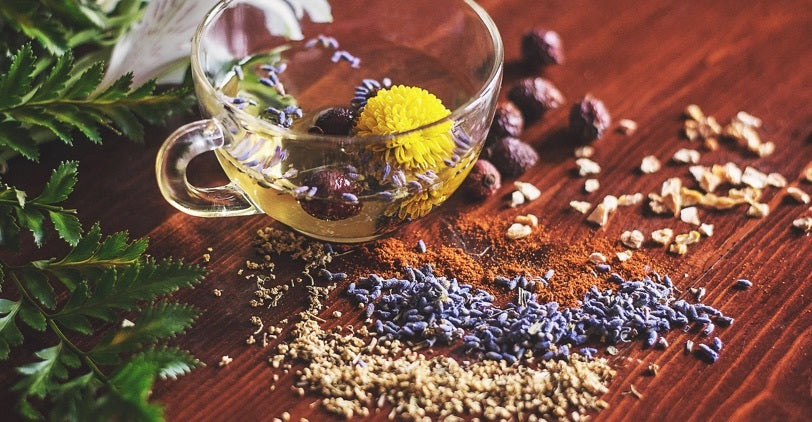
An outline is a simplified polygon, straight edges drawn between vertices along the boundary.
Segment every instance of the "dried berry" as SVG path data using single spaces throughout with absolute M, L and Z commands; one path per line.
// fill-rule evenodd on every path
M 583 100 L 573 105 L 570 111 L 569 118 L 569 128 L 579 139 L 585 142 L 590 142 L 600 138 L 609 127 L 611 123 L 611 118 L 607 110 L 602 101 L 588 94 Z
M 357 202 L 357 197 L 363 190 L 361 184 L 346 173 L 336 168 L 324 168 L 313 173 L 305 180 L 304 185 L 310 193 L 299 200 L 301 205 L 307 213 L 317 218 L 325 220 L 343 220 L 358 215 L 363 205 Z
M 483 199 L 495 193 L 501 186 L 501 177 L 498 171 L 494 165 L 488 161 L 479 159 L 474 165 L 471 171 L 463 183 L 463 188 L 465 192 L 475 199 Z
M 490 147 L 497 139 L 508 136 L 515 137 L 520 137 L 524 127 L 524 119 L 518 108 L 512 102 L 506 101 L 498 103 L 490 129 L 486 143 Z
M 549 81 L 543 78 L 537 77 L 523 79 L 510 89 L 507 95 L 510 100 L 520 109 L 526 122 L 531 122 L 540 118 L 549 110 L 560 107 L 565 101 L 564 97 L 558 89 Z
M 333 107 L 321 112 L 317 118 L 314 125 L 309 131 L 313 133 L 321 133 L 331 135 L 351 135 L 355 118 L 355 112 L 352 108 L 346 107 Z
M 534 67 L 539 67 L 548 65 L 561 64 L 564 62 L 563 48 L 561 38 L 557 32 L 540 28 L 535 28 L 523 36 L 521 43 L 521 47 L 522 55 L 526 63 Z
M 498 140 L 492 150 L 490 160 L 503 176 L 510 177 L 515 177 L 521 175 L 536 163 L 539 157 L 536 151 L 528 144 L 516 138 L 510 137 L 506 137 Z

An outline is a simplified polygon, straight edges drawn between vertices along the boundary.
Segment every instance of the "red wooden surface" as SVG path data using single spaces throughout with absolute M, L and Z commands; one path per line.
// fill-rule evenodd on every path
M 681 227 L 674 220 L 650 216 L 637 207 L 614 216 L 605 230 L 584 224 L 584 217 L 567 209 L 571 199 L 596 202 L 605 195 L 657 191 L 665 178 L 677 175 L 688 181 L 687 168 L 667 165 L 656 175 L 642 176 L 634 171 L 644 156 L 652 154 L 665 161 L 679 148 L 692 146 L 678 135 L 683 107 L 694 102 L 724 122 L 743 109 L 765 120 L 762 136 L 777 143 L 776 154 L 760 159 L 728 145 L 703 156 L 702 164 L 734 162 L 785 175 L 790 182 L 812 193 L 812 184 L 800 181 L 802 170 L 812 163 L 812 48 L 812 4 L 808 1 L 745 1 L 683 2 L 483 0 L 500 29 L 506 46 L 506 86 L 529 73 L 518 65 L 518 39 L 533 24 L 558 30 L 565 43 L 567 62 L 544 72 L 562 91 L 571 103 L 588 92 L 603 100 L 615 119 L 632 118 L 641 126 L 631 137 L 612 132 L 596 144 L 595 160 L 603 166 L 600 191 L 583 194 L 583 179 L 573 178 L 572 140 L 564 130 L 567 110 L 556 110 L 522 136 L 540 151 L 542 161 L 521 179 L 539 186 L 543 196 L 524 209 L 542 217 L 547 232 L 566 243 L 592 236 L 616 239 L 622 231 L 638 228 L 647 232 L 663 227 Z M 597 420 L 803 420 L 812 416 L 812 367 L 809 363 L 812 340 L 812 239 L 789 230 L 791 222 L 809 210 L 785 199 L 783 190 L 770 189 L 765 199 L 774 211 L 765 219 L 749 219 L 742 208 L 722 213 L 702 211 L 703 220 L 716 225 L 716 235 L 692 247 L 688 255 L 680 258 L 649 247 L 647 254 L 676 270 L 677 287 L 705 286 L 708 290 L 706 302 L 737 319 L 723 334 L 726 346 L 719 361 L 712 366 L 683 354 L 680 347 L 646 351 L 634 343 L 612 359 L 619 372 L 604 398 L 611 407 L 597 415 Z M 176 341 L 209 365 L 180 380 L 157 383 L 153 398 L 166 405 L 169 420 L 269 420 L 284 411 L 313 420 L 325 418 L 324 412 L 310 406 L 318 396 L 300 398 L 290 391 L 293 374 L 283 375 L 274 392 L 269 389 L 274 371 L 267 362 L 273 351 L 243 344 L 252 327 L 248 320 L 256 311 L 248 306 L 253 288 L 236 273 L 252 255 L 250 244 L 255 230 L 272 223 L 269 218 L 201 219 L 181 214 L 162 200 L 154 180 L 153 160 L 166 131 L 156 129 L 144 146 L 111 139 L 104 146 L 48 147 L 40 164 L 13 161 L 6 182 L 40 187 L 52 165 L 63 159 L 81 159 L 79 185 L 69 204 L 79 209 L 85 225 L 99 220 L 106 231 L 128 229 L 133 236 L 151 236 L 151 254 L 183 256 L 198 263 L 211 246 L 210 275 L 199 288 L 179 296 L 205 310 L 194 328 Z M 496 197 L 476 207 L 454 198 L 425 222 L 407 227 L 431 240 L 430 222 L 461 212 L 509 217 L 515 214 Z M 298 313 L 304 293 L 293 289 L 283 305 L 260 315 L 272 322 Z M 336 295 L 329 307 L 346 312 L 341 323 L 357 321 L 348 304 Z M 730 290 L 731 282 L 740 277 L 751 279 L 757 287 L 743 293 Z M 2 403 L 12 402 L 7 391 L 15 376 L 4 368 Z M 622 394 L 632 384 L 645 395 L 641 401 Z M 14 360 L 27 359 L 38 344 L 14 352 Z M 652 361 L 662 367 L 656 378 L 642 374 Z M 673 345 L 681 345 L 690 335 L 677 332 L 669 335 Z M 227 368 L 218 368 L 217 363 L 224 354 L 235 359 Z M 197 169 L 217 171 L 211 160 L 195 164 Z M 213 288 L 223 289 L 223 297 L 212 296 Z

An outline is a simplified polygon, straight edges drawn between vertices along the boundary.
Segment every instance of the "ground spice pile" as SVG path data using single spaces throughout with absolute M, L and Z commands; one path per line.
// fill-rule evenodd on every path
M 327 287 L 308 286 L 310 305 L 292 331 L 292 339 L 277 346 L 278 354 L 271 358 L 273 367 L 288 366 L 293 360 L 305 363 L 304 369 L 298 370 L 299 380 L 294 387 L 301 396 L 307 391 L 323 395 L 321 403 L 327 410 L 347 418 L 370 415 L 370 409 L 379 409 L 387 405 L 391 406 L 389 418 L 401 417 L 416 420 L 435 415 L 442 417 L 482 416 L 490 420 L 517 417 L 521 420 L 562 419 L 568 416 L 577 421 L 588 412 L 605 408 L 609 405 L 598 397 L 608 391 L 607 384 L 615 374 L 605 359 L 587 359 L 575 354 L 565 359 L 539 362 L 537 368 L 494 361 L 461 362 L 446 356 L 428 357 L 407 347 L 397 340 L 383 340 L 370 337 L 365 327 L 358 330 L 325 330 L 318 322 L 324 307 L 321 301 L 335 288 L 334 284 Z
M 613 288 L 613 283 L 600 276 L 589 258 L 592 253 L 598 252 L 609 258 L 612 270 L 626 279 L 640 279 L 654 270 L 660 271 L 645 254 L 636 251 L 632 258 L 622 262 L 614 258 L 621 249 L 608 239 L 596 237 L 567 244 L 554 240 L 540 227 L 527 237 L 514 240 L 506 238 L 505 231 L 511 224 L 504 218 L 465 216 L 461 217 L 447 232 L 434 239 L 423 239 L 428 247 L 423 251 L 417 246 L 420 239 L 404 236 L 388 238 L 363 246 L 352 254 L 347 272 L 352 276 L 359 277 L 375 273 L 385 277 L 397 276 L 406 265 L 418 268 L 424 264 L 431 264 L 438 275 L 455 278 L 459 281 L 487 291 L 496 296 L 496 303 L 503 304 L 509 302 L 515 295 L 494 281 L 498 277 L 514 277 L 520 275 L 530 278 L 542 277 L 552 269 L 554 274 L 547 285 L 537 283 L 534 291 L 540 303 L 555 301 L 566 308 L 575 305 L 593 285 L 602 290 Z

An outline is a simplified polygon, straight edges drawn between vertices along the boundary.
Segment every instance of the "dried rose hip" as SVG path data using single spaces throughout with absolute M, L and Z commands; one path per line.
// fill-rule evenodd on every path
M 493 164 L 486 160 L 479 159 L 474 165 L 471 171 L 463 183 L 463 189 L 468 195 L 475 199 L 483 199 L 494 194 L 501 186 L 501 177 L 499 172 Z
M 521 111 L 526 122 L 531 122 L 540 118 L 549 110 L 560 107 L 565 101 L 564 97 L 558 89 L 549 81 L 540 77 L 534 78 L 526 78 L 521 80 L 509 90 L 507 96 Z
M 585 98 L 572 106 L 569 116 L 569 128 L 582 142 L 590 142 L 600 138 L 609 127 L 611 123 L 611 118 L 608 111 L 602 101 L 588 94 Z
M 309 131 L 313 133 L 321 133 L 331 135 L 350 135 L 354 126 L 355 112 L 352 108 L 346 107 L 333 107 L 320 113 L 316 120 L 314 125 Z
M 488 136 L 487 145 L 492 145 L 497 139 L 508 136 L 515 137 L 520 137 L 524 127 L 524 118 L 519 110 L 512 102 L 506 101 L 498 103 Z
M 561 64 L 564 62 L 564 56 L 562 42 L 558 33 L 554 31 L 541 28 L 535 28 L 523 36 L 521 43 L 521 47 L 522 55 L 526 63 L 534 67 L 540 67 L 548 65 Z
M 363 190 L 361 184 L 339 169 L 331 168 L 325 168 L 314 172 L 304 181 L 304 185 L 311 190 L 315 189 L 315 193 L 309 197 L 305 196 L 300 199 L 301 206 L 307 213 L 317 218 L 325 220 L 343 220 L 358 215 L 362 208 L 362 204 L 357 202 L 357 197 Z
M 528 144 L 516 138 L 510 137 L 506 137 L 498 140 L 491 150 L 490 160 L 503 176 L 510 177 L 515 177 L 521 175 L 531 167 L 536 164 L 539 158 L 537 152 Z

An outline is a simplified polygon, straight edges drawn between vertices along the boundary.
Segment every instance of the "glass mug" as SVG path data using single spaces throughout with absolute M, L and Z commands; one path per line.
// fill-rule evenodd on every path
M 184 213 L 205 217 L 239 216 L 263 213 L 305 235 L 330 242 L 352 243 L 372 240 L 428 213 L 452 194 L 466 177 L 482 148 L 494 111 L 502 78 L 503 46 L 496 26 L 484 10 L 471 0 L 417 0 L 340 1 L 333 9 L 334 22 L 326 24 L 303 22 L 304 41 L 292 41 L 271 35 L 264 22 L 273 19 L 273 9 L 263 9 L 260 2 L 235 0 L 220 2 L 201 23 L 193 39 L 191 70 L 201 111 L 208 119 L 190 123 L 176 130 L 160 148 L 156 162 L 157 181 L 165 199 Z M 445 117 L 412 130 L 384 135 L 331 135 L 310 131 L 320 110 L 351 103 L 357 84 L 362 93 L 388 86 L 393 85 L 417 86 L 437 96 L 451 113 Z M 383 150 L 438 131 L 454 140 L 454 151 L 430 165 L 407 167 Z M 185 167 L 195 156 L 212 150 L 232 183 L 207 189 L 189 184 Z

